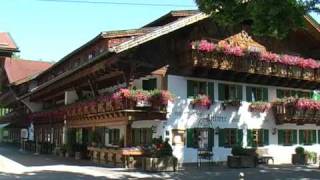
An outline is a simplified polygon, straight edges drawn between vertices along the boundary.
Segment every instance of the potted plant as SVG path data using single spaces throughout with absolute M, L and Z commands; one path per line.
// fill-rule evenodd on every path
M 146 171 L 176 171 L 177 163 L 177 158 L 172 155 L 172 148 L 167 139 L 165 142 L 161 142 L 157 144 L 153 144 L 153 145 L 151 149 L 149 149 L 149 153 L 147 152 L 142 164 L 143 169 Z
M 295 154 L 292 154 L 292 163 L 295 164 L 307 164 L 307 154 L 306 156 L 305 151 L 303 147 L 300 146 L 295 149 Z
M 316 164 L 317 162 L 317 153 L 316 152 L 306 151 L 305 152 L 307 159 L 307 163 L 310 164 Z
M 246 149 L 241 146 L 234 146 L 231 152 L 232 156 L 228 156 L 227 163 L 228 167 L 233 168 L 245 168 L 256 167 L 257 163 L 257 158 L 256 149 Z

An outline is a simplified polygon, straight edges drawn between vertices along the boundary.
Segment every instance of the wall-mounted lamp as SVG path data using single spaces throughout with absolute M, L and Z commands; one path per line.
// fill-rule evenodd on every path
M 219 134 L 220 128 L 221 127 L 217 126 L 214 131 L 215 131 L 215 134 Z
M 277 128 L 273 128 L 272 131 L 272 135 L 275 135 L 277 132 Z

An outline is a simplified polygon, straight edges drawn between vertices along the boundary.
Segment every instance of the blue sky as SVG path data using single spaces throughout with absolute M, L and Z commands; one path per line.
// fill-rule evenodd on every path
M 115 2 L 153 3 L 162 4 L 176 4 L 176 7 L 162 7 L 140 6 L 96 4 L 61 3 L 53 2 L 47 2 L 36 0 L 1 0 L 0 7 L 2 16 L 0 19 L 0 31 L 10 32 L 19 47 L 21 51 L 20 56 L 26 59 L 50 61 L 57 61 L 75 49 L 94 37 L 102 31 L 133 28 L 138 28 L 159 17 L 167 13 L 171 10 L 186 9 L 197 9 L 193 0 L 108 0 Z M 90 0 L 93 1 L 108 1 L 106 0 Z M 184 7 L 179 5 L 187 5 L 191 7 Z

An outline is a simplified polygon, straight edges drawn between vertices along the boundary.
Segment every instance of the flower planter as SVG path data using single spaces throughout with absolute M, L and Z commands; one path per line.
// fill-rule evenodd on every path
M 172 156 L 167 156 L 169 157 L 153 158 L 149 157 L 145 157 L 143 161 L 142 166 L 145 171 L 157 172 L 164 171 L 176 171 L 177 165 L 177 158 L 176 158 Z
M 302 154 L 292 154 L 292 164 L 298 164 L 303 165 L 307 164 L 307 159 L 308 161 L 306 154 L 300 155 Z
M 256 158 L 255 156 L 228 156 L 227 163 L 228 167 L 231 168 L 252 168 L 256 167 L 257 163 Z

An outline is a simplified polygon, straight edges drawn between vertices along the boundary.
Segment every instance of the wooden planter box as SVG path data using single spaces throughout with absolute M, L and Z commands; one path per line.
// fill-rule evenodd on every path
M 227 164 L 229 168 L 252 168 L 256 167 L 257 161 L 256 162 L 256 157 L 254 156 L 228 156 Z
M 306 154 L 302 155 L 298 154 L 292 154 L 292 164 L 298 164 L 303 165 L 307 164 L 307 159 L 308 161 Z
M 302 72 L 302 79 L 306 80 L 310 80 L 311 81 L 315 79 L 315 70 L 313 69 L 303 69 Z
M 153 158 L 145 157 L 142 163 L 142 166 L 145 171 L 157 172 L 164 171 L 176 171 L 177 165 L 177 158 L 176 158 L 172 156 L 168 156 L 170 157 Z

